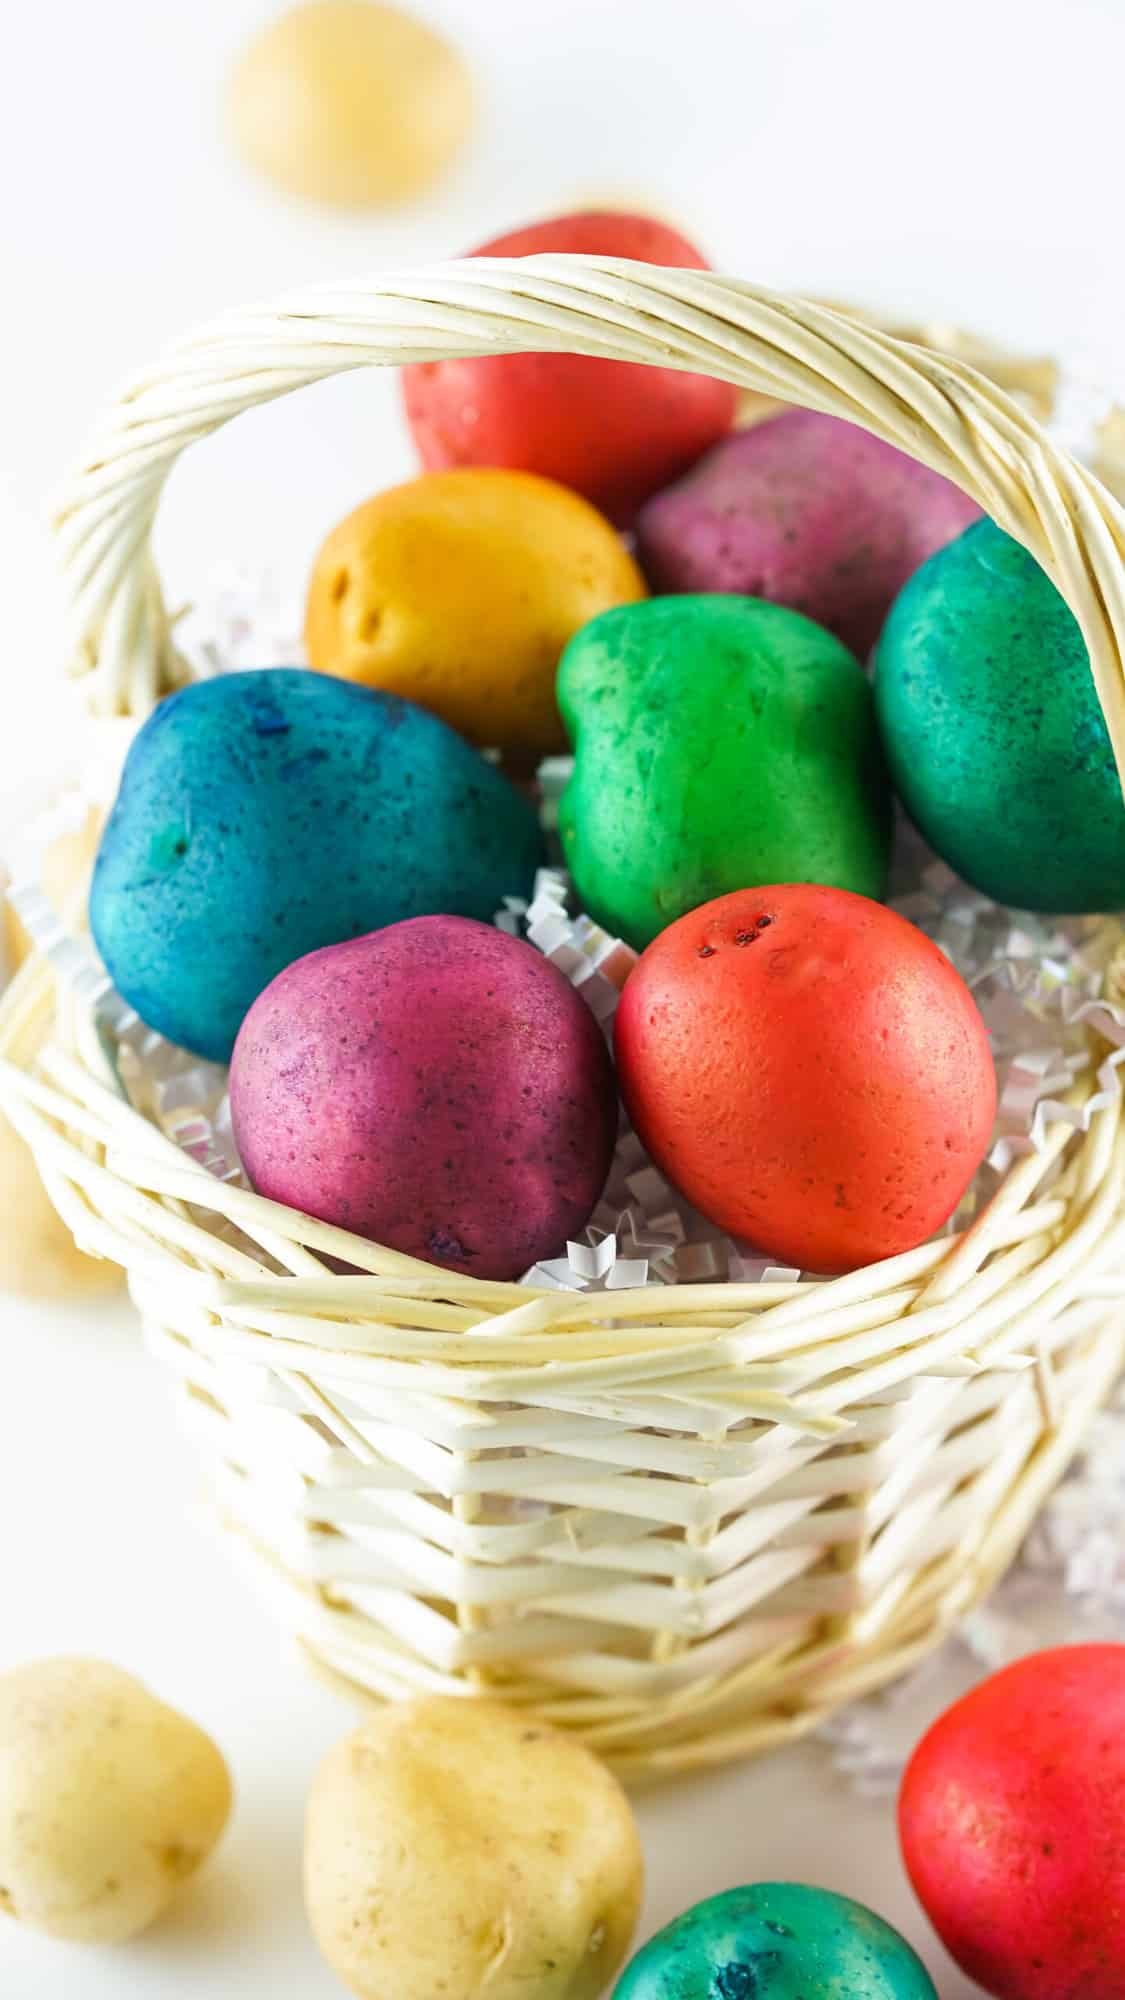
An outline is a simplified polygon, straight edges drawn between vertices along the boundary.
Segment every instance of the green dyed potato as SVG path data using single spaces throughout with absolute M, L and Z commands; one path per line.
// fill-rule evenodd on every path
M 573 774 L 560 803 L 560 828 L 566 859 L 582 903 L 595 919 L 639 949 L 684 913 L 731 890 L 781 882 L 810 881 L 880 898 L 885 888 L 890 829 L 889 787 L 880 751 L 870 688 L 856 660 L 836 638 L 798 613 L 754 598 L 719 594 L 670 596 L 615 608 L 593 620 L 569 643 L 559 667 L 558 702 L 576 754 Z
M 935 1989 L 918 1956 L 901 1936 L 866 1907 L 832 1892 L 796 1884 L 764 1884 L 730 1890 L 695 1906 L 656 1935 L 631 1962 L 614 1990 L 613 2000 L 937 2000 Z
M 1080 627 L 1057 590 L 1029 552 L 990 521 L 981 521 L 917 570 L 895 601 L 878 647 L 875 678 L 877 712 L 893 780 L 908 811 L 932 846 L 967 882 L 1001 903 L 1032 910 L 1072 914 L 1114 910 L 1125 904 L 1125 806 Z

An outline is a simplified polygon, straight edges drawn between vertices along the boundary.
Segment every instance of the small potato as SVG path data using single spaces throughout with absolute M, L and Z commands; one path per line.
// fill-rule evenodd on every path
M 827 628 L 863 661 L 874 646 L 895 596 L 920 565 L 981 517 L 977 503 L 933 470 L 857 426 L 826 413 L 790 408 L 724 438 L 681 479 L 648 502 L 636 521 L 638 557 L 653 593 L 728 593 L 758 597 L 800 612 Z
M 257 1193 L 411 1255 L 481 1278 L 513 1279 L 583 1231 L 607 1179 L 617 1132 L 617 1102 L 611 1061 L 593 1013 L 564 974 L 528 943 L 464 918 L 437 915 L 413 919 L 307 955 L 282 971 L 250 1007 L 235 1044 L 230 1071 L 230 1105 L 239 1156 Z
M 315 560 L 307 602 L 305 637 L 310 665 L 321 673 L 385 690 L 431 711 L 475 745 L 500 748 L 512 764 L 532 768 L 541 756 L 566 748 L 554 691 L 559 655 L 575 633 L 599 613 L 647 594 L 637 566 L 609 522 L 580 496 L 554 481 L 520 471 L 476 466 L 428 473 L 375 495 L 334 527 Z
M 311 1926 L 327 1961 L 359 2000 L 586 2000 L 601 1995 L 629 1948 L 640 1904 L 643 1865 L 638 1833 L 627 1799 L 606 1767 L 575 1741 L 501 1705 L 454 1697 L 432 1697 L 390 1708 L 335 1747 L 314 1777 L 306 1822 L 305 1895 Z
M 118 1943 L 147 1927 L 169 1902 L 179 1882 L 195 1872 L 217 1842 L 229 1815 L 232 1789 L 226 1764 L 216 1746 L 200 1728 L 160 1701 L 132 1676 L 102 1661 L 60 1658 L 30 1664 L 0 1676 L 0 1911 L 57 1938 L 92 1943 Z
M 41 886 L 47 899 L 64 922 L 77 925 L 83 917 L 85 896 L 97 851 L 104 815 L 97 807 L 91 806 L 82 825 L 57 837 L 45 851 L 41 866 Z M 14 974 L 31 952 L 31 939 L 14 907 L 5 899 L 3 903 L 5 969 L 9 975 Z
M 515 352 L 410 363 L 402 372 L 405 411 L 422 461 L 427 468 L 503 467 L 548 477 L 584 496 L 621 528 L 630 527 L 641 504 L 683 474 L 730 429 L 737 407 L 737 389 L 711 376 L 588 355 Z M 518 260 L 536 254 L 580 254 L 696 271 L 709 268 L 698 247 L 677 228 L 645 212 L 589 208 L 528 223 L 477 245 L 472 256 Z
M 133 738 L 101 847 L 89 898 L 90 930 L 115 988 L 150 1028 L 213 1062 L 227 1063 L 247 1011 L 271 980 L 306 954 L 430 912 L 454 913 L 489 923 L 506 896 L 529 897 L 545 846 L 535 805 L 456 734 L 420 708 L 324 674 L 278 667 L 223 674 L 189 685 L 166 699 Z
M 371 0 L 304 0 L 267 24 L 239 60 L 230 83 L 226 116 L 233 145 L 246 163 L 283 189 L 326 204 L 357 208 L 379 207 L 413 199 L 446 171 L 465 143 L 472 121 L 474 87 L 460 54 L 412 13 Z
M 32 1154 L 7 1120 L 0 1114 L 0 1290 L 35 1299 L 62 1299 L 84 1292 L 110 1291 L 121 1285 L 121 1271 L 116 1265 L 81 1253 L 44 1190 Z M 104 815 L 92 806 L 80 826 L 58 837 L 43 854 L 40 880 L 45 895 L 63 922 L 78 925 L 83 919 L 86 892 L 98 845 Z M 5 898 L 2 902 L 3 940 L 1 973 L 14 974 L 29 955 L 33 943 L 15 909 Z
M 8 1292 L 30 1299 L 64 1299 L 83 1293 L 109 1292 L 121 1286 L 121 1270 L 116 1264 L 84 1254 L 76 1245 L 70 1231 L 53 1206 L 43 1186 L 32 1153 L 7 1119 L 0 1113 L 0 1292 Z

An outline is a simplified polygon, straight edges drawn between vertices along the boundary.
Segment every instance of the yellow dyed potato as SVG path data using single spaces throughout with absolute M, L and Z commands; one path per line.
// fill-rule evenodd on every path
M 306 1825 L 305 1894 L 311 1926 L 328 1963 L 359 2000 L 578 2000 L 598 2000 L 628 1951 L 641 1899 L 643 1865 L 638 1833 L 627 1799 L 609 1771 L 581 1745 L 522 1714 L 491 1703 L 452 1697 L 431 1697 L 389 1708 L 334 1749 L 320 1766 L 311 1791 Z
M 85 897 L 97 852 L 104 816 L 98 808 L 91 806 L 83 823 L 74 830 L 60 836 L 47 848 L 42 860 L 41 883 L 44 893 L 60 917 L 67 921 L 76 921 L 84 911 Z M 12 905 L 4 899 L 4 912 L 6 969 L 10 975 L 24 962 L 31 950 L 31 939 Z
M 310 0 L 281 14 L 248 47 L 231 76 L 227 118 L 233 143 L 246 162 L 290 193 L 341 206 L 366 207 L 401 202 L 421 192 L 445 170 L 466 139 L 472 121 L 473 91 L 468 70 L 458 52 L 412 14 L 374 0 Z
M 180 1882 L 195 1872 L 215 1846 L 230 1814 L 231 1786 L 226 1763 L 210 1737 L 124 1671 L 100 1661 L 58 1658 L 30 1664 L 0 1676 L 0 1911 L 52 1936 L 87 1943 L 117 1943 L 146 1928 L 168 1903 Z
M 71 1232 L 55 1210 L 43 1186 L 33 1156 L 10 1122 L 0 1113 L 0 1289 L 31 1299 L 64 1299 L 80 1293 L 87 1295 L 116 1290 L 122 1283 L 122 1271 L 114 1263 L 86 1255 L 76 1247 Z
M 574 633 L 599 612 L 645 596 L 644 580 L 615 530 L 591 504 L 561 485 L 533 474 L 503 469 L 467 468 L 431 472 L 377 495 L 344 519 L 330 534 L 316 559 L 308 596 L 305 638 L 313 668 L 396 693 L 431 710 L 468 739 L 525 763 L 566 746 L 555 698 L 555 674 L 561 652 Z

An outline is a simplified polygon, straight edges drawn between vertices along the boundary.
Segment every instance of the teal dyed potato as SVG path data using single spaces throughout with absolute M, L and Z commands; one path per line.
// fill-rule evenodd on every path
M 278 972 L 313 949 L 351 939 L 411 916 L 441 913 L 491 920 L 505 895 L 527 895 L 542 854 L 541 830 L 531 805 L 465 741 L 432 715 L 394 696 L 300 669 L 262 669 L 194 684 L 162 703 L 133 741 L 98 855 L 88 904 L 92 933 L 115 986 L 149 1026 L 202 1056 L 225 1061 L 250 1004 Z
M 724 893 L 764 884 L 802 881 L 843 888 L 877 899 L 884 893 L 889 848 L 890 794 L 878 740 L 870 687 L 857 662 L 840 641 L 799 613 L 752 598 L 716 594 L 666 597 L 615 608 L 594 619 L 569 643 L 559 667 L 558 702 L 576 754 L 573 774 L 560 803 L 560 827 L 566 858 L 583 905 L 598 921 L 639 949 L 684 913 Z
M 877 651 L 875 685 L 877 711 L 893 780 L 908 811 L 935 850 L 973 886 L 1006 905 L 1056 913 L 1111 911 L 1125 905 L 1125 806 L 1081 631 L 1069 608 L 1031 554 L 989 520 L 980 522 L 930 559 L 906 585 L 891 610 Z
M 902 1937 L 868 1908 L 833 1892 L 796 1884 L 764 1884 L 730 1890 L 696 1905 L 657 1934 L 630 1963 L 614 1990 L 613 2000 L 937 2000 L 935 1988 L 917 1955 Z

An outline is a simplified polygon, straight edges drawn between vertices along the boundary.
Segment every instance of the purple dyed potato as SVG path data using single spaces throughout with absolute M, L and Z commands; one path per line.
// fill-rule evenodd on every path
M 862 660 L 872 650 L 895 595 L 922 563 L 981 516 L 977 504 L 941 476 L 858 427 L 828 415 L 792 409 L 729 437 L 712 448 L 683 479 L 649 501 L 636 520 L 637 552 L 654 593 L 714 592 L 748 594 L 800 611 L 833 632 Z
M 532 947 L 474 920 L 435 914 L 404 921 L 365 936 L 313 952 L 282 971 L 252 1004 L 237 1038 L 230 1070 L 231 1110 L 239 1153 L 255 1189 L 272 1199 L 429 1262 L 481 1278 L 513 1279 L 542 1257 L 555 1254 L 588 1221 L 608 1174 L 616 1136 L 617 1104 L 612 1062 L 591 1012 L 564 976 Z

